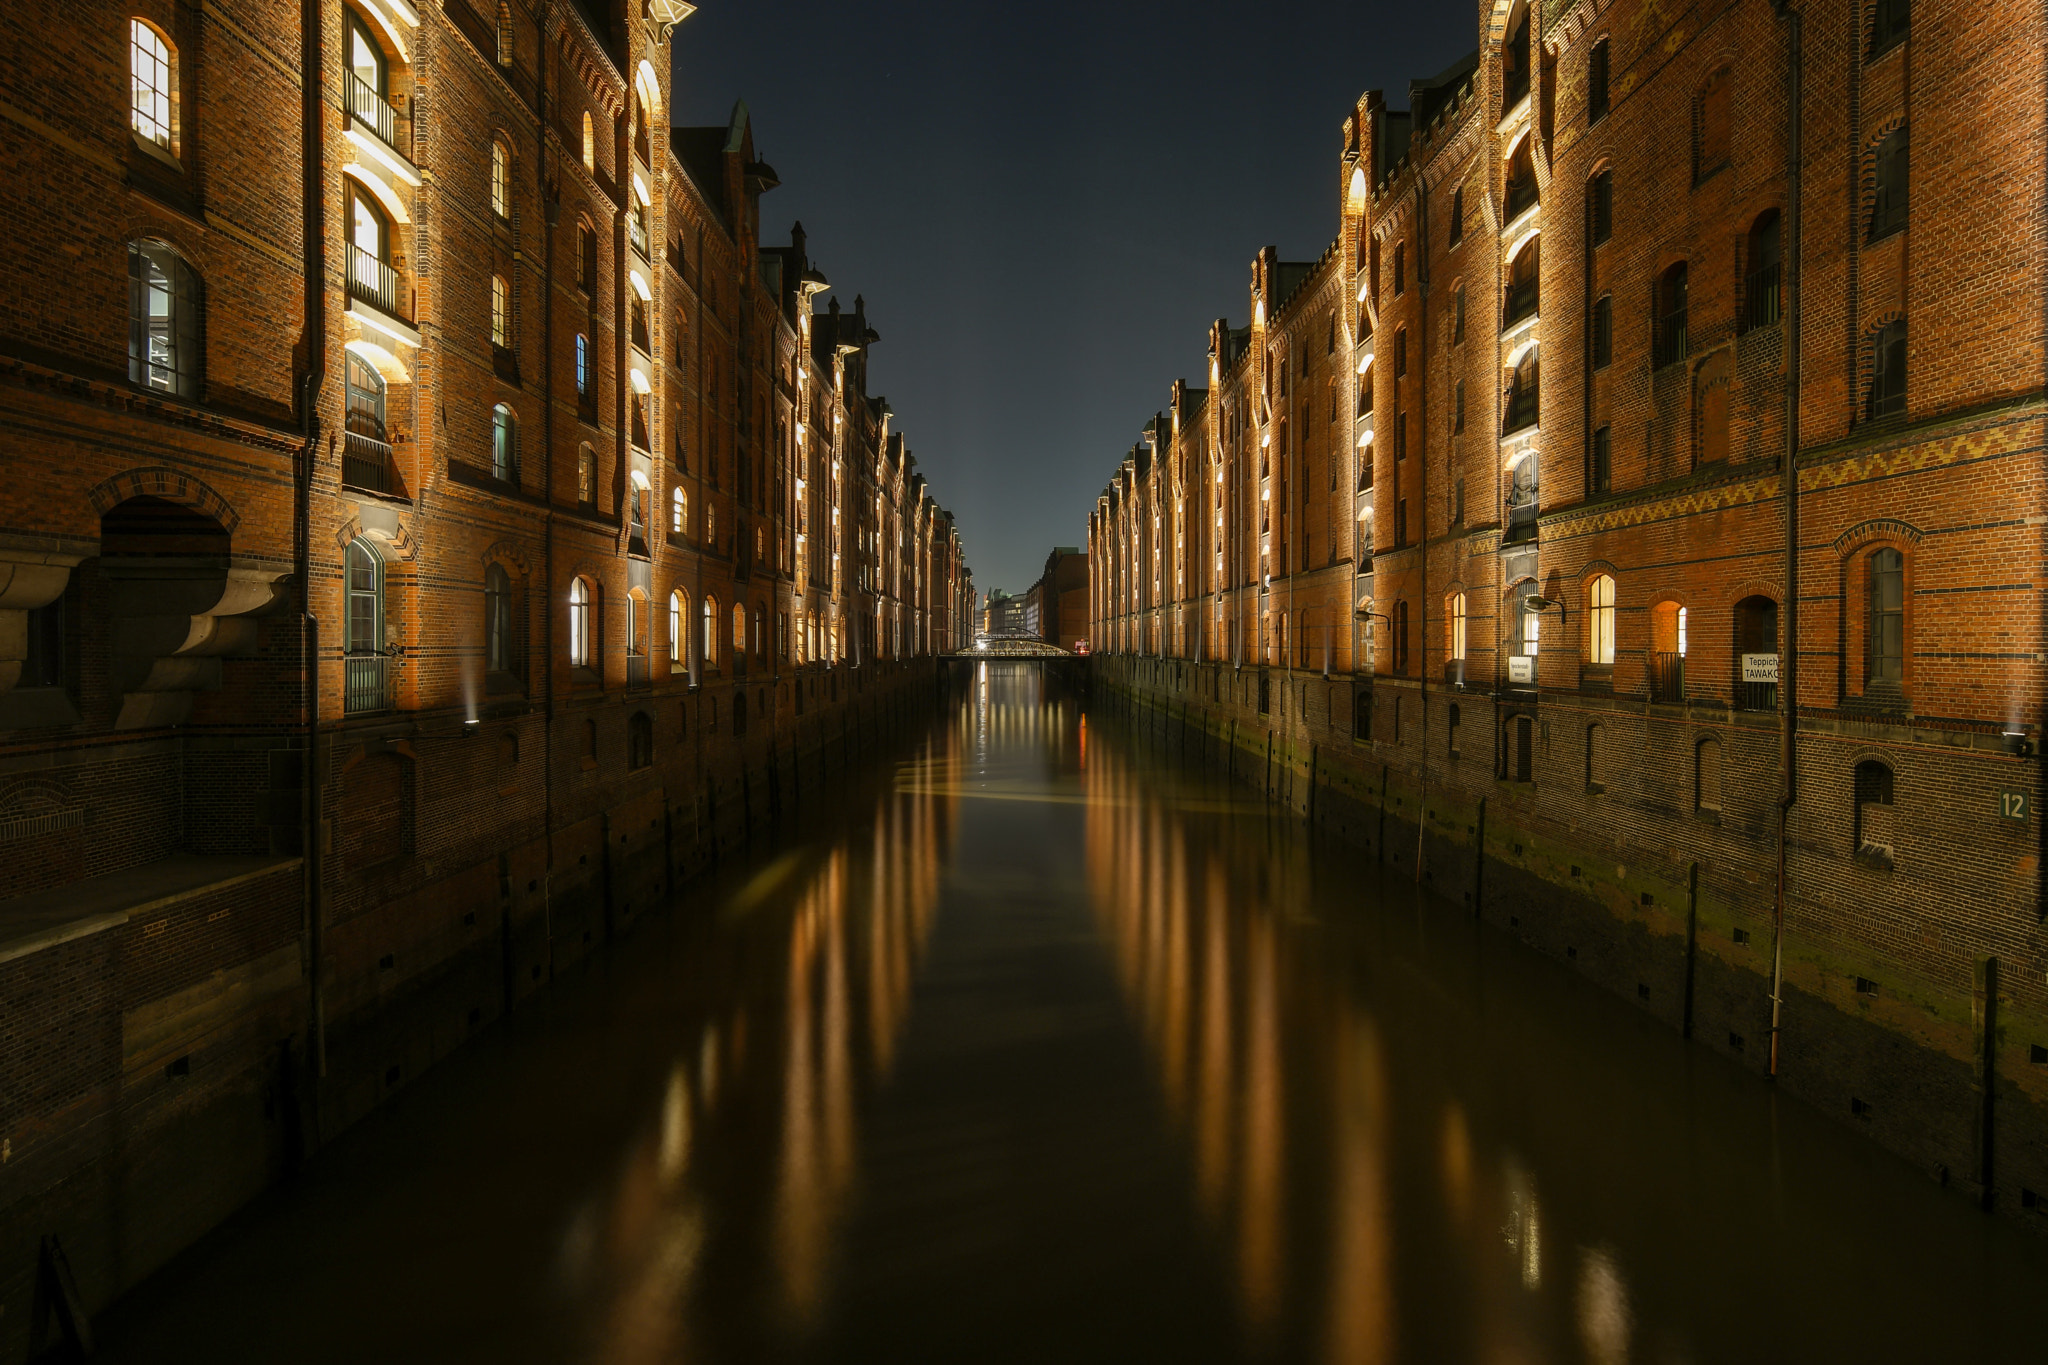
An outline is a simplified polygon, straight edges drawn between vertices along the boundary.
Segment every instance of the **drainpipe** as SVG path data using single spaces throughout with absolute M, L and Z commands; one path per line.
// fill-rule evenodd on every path
M 1777 803 L 1777 856 L 1770 999 L 1771 1009 L 1769 1075 L 1776 1079 L 1780 1068 L 1784 930 L 1789 894 L 1789 821 L 1797 795 L 1796 766 L 1798 585 L 1797 581 L 1798 483 L 1797 451 L 1799 434 L 1801 253 L 1802 15 L 1786 0 L 1774 0 L 1779 16 L 1787 21 L 1789 52 L 1787 95 L 1789 106 L 1787 220 L 1788 251 L 1784 253 L 1786 304 L 1784 321 L 1788 378 L 1785 445 L 1783 458 L 1784 538 L 1784 596 L 1780 688 L 1781 716 L 1780 787 Z
M 1418 603 L 1418 637 L 1424 653 L 1418 672 L 1422 735 L 1421 792 L 1417 813 L 1418 830 L 1414 880 L 1419 885 L 1422 880 L 1427 809 L 1429 739 L 1427 685 L 1429 651 L 1427 645 L 1428 563 L 1428 517 L 1427 456 L 1429 423 L 1427 406 L 1428 340 L 1431 331 L 1429 308 L 1429 236 L 1426 181 L 1419 166 L 1415 193 L 1417 205 L 1416 258 L 1419 311 L 1423 324 L 1418 329 L 1418 371 L 1421 376 L 1417 398 L 1418 432 L 1417 451 L 1421 586 Z M 1398 479 L 1396 495 L 1398 516 Z
M 541 55 L 536 72 L 536 175 L 543 208 L 543 355 L 541 369 L 545 411 L 551 418 L 543 423 L 543 487 L 545 504 L 543 558 L 543 662 L 544 767 L 543 840 L 544 864 L 542 881 L 543 923 L 550 973 L 552 969 L 552 896 L 555 771 L 553 748 L 556 725 L 556 690 L 554 686 L 554 562 L 556 507 L 553 495 L 553 301 L 553 260 L 555 231 L 559 218 L 559 202 L 550 192 L 547 170 L 548 122 L 548 27 L 551 6 L 547 0 L 541 0 L 538 16 Z
M 318 403 L 324 382 L 327 344 L 325 314 L 325 206 L 323 6 L 316 0 L 302 4 L 302 204 L 304 247 L 304 309 L 307 369 L 300 379 L 299 407 L 302 441 L 295 477 L 294 568 L 301 596 L 301 649 L 304 744 L 302 779 L 301 841 L 304 908 L 302 914 L 308 957 L 309 1041 L 316 1078 L 326 1076 L 324 1012 L 324 933 L 321 876 L 318 728 L 320 623 L 312 608 L 310 577 L 310 498 L 321 433 Z M 314 1134 L 318 1133 L 318 1086 L 314 1087 Z

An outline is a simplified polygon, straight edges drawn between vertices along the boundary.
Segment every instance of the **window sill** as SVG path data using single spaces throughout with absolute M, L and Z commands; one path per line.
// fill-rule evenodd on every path
M 182 176 L 185 172 L 185 168 L 177 155 L 167 148 L 143 136 L 131 127 L 131 141 L 136 150 L 168 169 Z
M 1719 826 L 1722 822 L 1722 814 L 1718 808 L 1700 807 L 1695 810 L 1695 818 L 1703 822 Z
M 602 686 L 602 678 L 596 669 L 586 665 L 572 665 L 570 669 L 570 682 L 572 687 L 595 688 Z

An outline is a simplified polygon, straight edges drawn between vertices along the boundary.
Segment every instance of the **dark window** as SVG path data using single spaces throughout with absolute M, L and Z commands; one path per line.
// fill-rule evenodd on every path
M 1587 104 L 1589 125 L 1598 121 L 1609 112 L 1609 65 L 1610 51 L 1608 41 L 1604 38 L 1594 45 L 1590 55 L 1587 82 Z
M 515 671 L 512 643 L 512 615 L 510 579 L 506 570 L 495 562 L 487 568 L 485 583 L 485 634 L 487 669 L 498 672 L 511 673 Z
M 1465 429 L 1466 406 L 1465 383 L 1461 380 L 1455 383 L 1453 398 L 1453 433 L 1461 432 Z
M 1894 771 L 1882 761 L 1867 760 L 1857 764 L 1854 773 L 1854 794 L 1858 805 L 1870 804 L 1893 805 L 1895 797 Z
M 1540 273 L 1540 238 L 1529 242 L 1511 263 L 1503 326 L 1510 326 L 1537 313 L 1539 305 Z
M 1687 264 L 1680 263 L 1670 267 L 1659 280 L 1656 293 L 1656 363 L 1661 366 L 1683 360 L 1687 354 Z
M 1504 43 L 1502 56 L 1503 114 L 1515 107 L 1528 95 L 1530 83 L 1529 60 L 1529 13 L 1525 5 Z
M 1396 545 L 1404 547 L 1409 543 L 1408 520 L 1408 498 L 1398 499 L 1397 510 L 1398 521 L 1397 530 L 1398 537 Z
M 1592 181 L 1590 191 L 1591 240 L 1595 246 L 1606 243 L 1612 236 L 1613 181 L 1612 172 L 1603 170 Z
M 1448 231 L 1448 245 L 1455 247 L 1462 241 L 1465 214 L 1463 190 L 1462 186 L 1454 191 L 1450 212 L 1450 219 Z
M 1513 720 L 1514 734 L 1514 746 L 1515 780 L 1525 782 L 1531 781 L 1533 774 L 1533 720 L 1527 716 L 1518 716 Z
M 20 688 L 53 688 L 62 686 L 64 681 L 64 615 L 65 597 L 60 594 L 55 600 L 25 612 L 26 649 L 17 684 Z
M 636 712 L 628 720 L 628 761 L 630 769 L 642 769 L 652 765 L 654 747 L 652 717 L 644 712 Z
M 1866 58 L 1873 59 L 1894 47 L 1907 37 L 1910 26 L 1910 0 L 1877 0 L 1872 13 L 1872 21 Z
M 1396 378 L 1407 375 L 1407 333 L 1405 327 L 1398 330 L 1396 335 L 1395 358 L 1395 372 Z
M 1904 639 L 1903 606 L 1903 556 L 1897 549 L 1878 549 L 1869 558 L 1869 626 L 1867 679 L 1871 682 L 1900 683 L 1903 679 Z
M 1504 434 L 1514 432 L 1535 424 L 1538 419 L 1539 364 L 1533 348 L 1517 366 L 1513 373 L 1508 396 L 1507 413 L 1503 429 Z
M 1907 226 L 1909 154 L 1907 128 L 1903 125 L 1886 135 L 1877 145 L 1874 164 L 1874 189 L 1869 219 L 1868 240 L 1873 242 Z
M 1396 602 L 1394 610 L 1393 672 L 1398 675 L 1406 675 L 1410 661 L 1409 605 L 1406 600 Z M 1402 503 L 1404 524 L 1406 503 L 1404 499 Z
M 1466 300 L 1465 289 L 1461 286 L 1454 292 L 1453 307 L 1453 345 L 1463 342 L 1465 332 Z
M 203 299 L 199 277 L 173 248 L 158 241 L 136 241 L 129 246 L 129 381 L 159 392 L 195 399 L 199 396 L 203 351 L 201 328 Z
M 1393 262 L 1393 290 L 1396 297 L 1403 295 L 1405 288 L 1405 242 L 1396 245 Z
M 1525 210 L 1537 203 L 1539 198 L 1537 182 L 1533 164 L 1532 137 L 1525 137 L 1509 158 L 1505 190 L 1505 216 L 1511 222 Z
M 596 236 L 593 229 L 586 225 L 578 225 L 578 256 L 580 285 L 584 292 L 592 295 L 596 294 L 598 265 Z
M 1906 324 L 1904 319 L 1896 319 L 1877 330 L 1873 343 L 1872 368 L 1866 415 L 1869 420 L 1903 412 L 1905 408 L 1906 346 Z
M 1745 278 L 1744 318 L 1746 327 L 1753 328 L 1773 325 L 1779 321 L 1781 297 L 1780 242 L 1780 215 L 1773 208 L 1761 216 L 1752 227 L 1748 239 L 1748 267 Z
M 1590 480 L 1591 492 L 1597 494 L 1611 491 L 1611 428 L 1603 424 L 1593 432 L 1590 456 Z
M 1603 295 L 1595 303 L 1592 321 L 1592 362 L 1595 369 L 1605 368 L 1612 361 L 1612 296 Z
M 1394 453 L 1397 461 L 1405 459 L 1407 453 L 1406 449 L 1407 441 L 1407 421 L 1405 412 L 1399 412 L 1396 416 L 1394 432 Z

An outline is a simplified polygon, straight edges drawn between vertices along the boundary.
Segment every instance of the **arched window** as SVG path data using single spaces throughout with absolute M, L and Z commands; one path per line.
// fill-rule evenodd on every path
M 1656 291 L 1655 362 L 1659 366 L 1683 361 L 1688 352 L 1687 322 L 1688 298 L 1688 266 L 1681 261 L 1669 267 L 1658 280 Z
M 1778 604 L 1768 596 L 1754 595 L 1738 601 L 1735 610 L 1735 673 L 1738 710 L 1775 711 L 1777 704 L 1778 627 Z
M 382 208 L 368 191 L 352 180 L 348 184 L 347 204 L 349 241 L 347 283 L 351 294 L 396 316 L 401 312 L 397 276 L 391 264 L 391 227 Z
M 495 478 L 510 483 L 518 482 L 519 460 L 516 417 L 508 406 L 499 403 L 493 410 L 492 445 L 492 473 Z
M 1539 359 L 1537 349 L 1531 346 L 1523 355 L 1512 372 L 1506 406 L 1503 434 L 1511 433 L 1537 424 L 1539 417 Z M 1523 463 L 1534 463 L 1533 456 Z
M 350 542 L 344 556 L 345 612 L 344 616 L 345 714 L 386 709 L 389 705 L 388 660 L 386 648 L 385 579 L 383 558 L 366 538 L 358 537 Z
M 1712 74 L 1694 101 L 1694 179 L 1696 184 L 1729 164 L 1731 141 L 1731 83 L 1729 70 L 1724 68 Z
M 716 668 L 718 660 L 718 635 L 719 607 L 715 597 L 707 594 L 703 602 L 702 619 L 702 665 L 708 669 Z
M 170 153 L 177 154 L 177 76 L 175 51 L 159 31 L 139 18 L 130 20 L 131 126 L 138 136 Z
M 1853 838 L 1856 860 L 1867 865 L 1889 869 L 1893 864 L 1894 851 L 1891 826 L 1891 808 L 1894 804 L 1894 771 L 1887 763 L 1873 759 L 1857 762 L 1853 776 L 1853 792 L 1855 801 Z
M 509 167 L 509 154 L 503 141 L 493 140 L 492 148 L 490 199 L 493 212 L 499 219 L 509 219 L 510 172 Z
M 348 352 L 346 363 L 346 395 L 345 430 L 349 433 L 382 442 L 387 440 L 386 415 L 386 384 L 374 366 L 360 354 Z
M 1670 704 L 1684 701 L 1684 658 L 1687 648 L 1687 608 L 1668 601 L 1654 605 L 1651 615 L 1650 693 L 1652 701 Z
M 577 490 L 579 504 L 587 508 L 594 507 L 597 497 L 597 465 L 595 451 L 586 443 L 579 447 L 577 472 L 578 478 Z
M 496 19 L 496 60 L 501 67 L 510 68 L 513 62 L 514 47 L 511 12 L 508 0 L 499 0 Z
M 1877 329 L 1871 340 L 1871 375 L 1866 402 L 1866 420 L 1872 420 L 1903 412 L 1906 398 L 1906 320 L 1897 317 Z
M 581 117 L 581 159 L 587 170 L 596 171 L 594 124 L 591 114 L 586 110 Z
M 680 670 L 687 664 L 684 655 L 685 631 L 688 619 L 688 602 L 686 594 L 679 588 L 671 592 L 668 608 L 668 637 L 669 655 L 672 671 Z
M 592 615 L 593 595 L 590 585 L 580 576 L 571 580 L 569 596 L 569 629 L 568 634 L 569 660 L 572 667 L 590 667 L 593 656 L 592 643 Z
M 589 358 L 589 343 L 586 335 L 579 333 L 574 337 L 574 374 L 576 394 L 580 402 L 588 403 L 591 397 Z
M 581 223 L 577 229 L 578 252 L 578 277 L 580 286 L 586 294 L 595 294 L 597 286 L 598 258 L 597 238 L 594 229 L 586 223 Z
M 679 536 L 685 534 L 687 523 L 687 497 L 683 488 L 679 485 L 672 488 L 671 507 L 671 533 Z
M 1868 224 L 1868 241 L 1874 242 L 1906 227 L 1908 214 L 1909 152 L 1907 127 L 1902 124 L 1884 136 L 1875 149 L 1873 172 L 1874 188 Z
M 643 769 L 652 765 L 654 748 L 652 717 L 644 711 L 638 711 L 628 718 L 628 769 Z
M 1510 264 L 1508 289 L 1503 324 L 1509 326 L 1538 312 L 1540 280 L 1540 237 L 1529 241 Z
M 736 602 L 731 611 L 732 638 L 736 660 L 747 652 L 747 619 L 744 607 Z
M 1459 592 L 1451 594 L 1446 598 L 1447 640 L 1447 658 L 1454 663 L 1462 663 L 1467 656 L 1467 607 L 1465 593 Z
M 1606 786 L 1606 774 L 1603 725 L 1594 724 L 1587 727 L 1585 739 L 1585 785 L 1589 793 L 1599 793 L 1604 791 Z
M 1903 682 L 1905 649 L 1904 630 L 1904 558 L 1899 550 L 1887 547 L 1876 550 L 1868 558 L 1868 622 L 1866 656 L 1866 679 L 1868 683 L 1897 685 Z
M 1399 298 L 1405 291 L 1405 241 L 1396 245 L 1392 261 L 1394 295 Z M 1283 365 L 1282 374 L 1282 393 L 1286 392 L 1285 385 L 1286 373 Z
M 1405 600 L 1400 600 L 1395 603 L 1393 615 L 1393 674 L 1406 676 L 1410 659 L 1409 642 L 1409 603 Z
M 1753 328 L 1774 325 L 1779 321 L 1781 302 L 1781 267 L 1780 214 L 1775 208 L 1761 214 L 1750 229 L 1746 243 L 1746 271 L 1744 283 L 1744 315 L 1746 327 Z
M 493 345 L 500 348 L 508 348 L 510 344 L 510 297 L 509 284 L 504 276 L 493 274 L 491 282 L 491 340 Z
M 1722 754 L 1719 740 L 1708 738 L 1700 741 L 1696 748 L 1695 779 L 1695 806 L 1697 811 L 1719 814 L 1722 800 Z
M 1589 187 L 1589 241 L 1594 248 L 1611 240 L 1613 220 L 1613 177 L 1611 169 L 1603 169 L 1593 177 Z
M 715 551 L 717 547 L 716 522 L 716 510 L 714 504 L 706 503 L 705 508 L 705 525 L 704 538 L 707 547 Z
M 651 488 L 645 475 L 636 469 L 631 473 L 629 493 L 629 530 L 632 538 L 643 543 L 643 548 L 647 537 L 647 524 L 649 505 L 651 501 Z
M 752 632 L 753 652 L 757 660 L 761 659 L 765 652 L 764 610 L 757 604 L 752 613 Z
M 1616 587 L 1614 579 L 1605 573 L 1593 577 L 1588 589 L 1588 661 L 1595 665 L 1610 666 L 1614 663 L 1616 611 L 1615 601 Z
M 1524 138 L 1510 155 L 1506 169 L 1505 198 L 1505 213 L 1510 223 L 1539 202 L 1538 184 L 1534 168 L 1531 135 Z
M 1529 54 L 1529 5 L 1520 5 L 1511 23 L 1502 50 L 1502 62 L 1503 116 L 1527 97 L 1530 89 Z
M 645 592 L 637 587 L 628 592 L 628 627 L 626 643 L 628 655 L 643 660 L 650 653 L 651 606 Z
M 484 622 L 486 667 L 489 671 L 511 674 L 518 673 L 513 650 L 513 620 L 510 576 L 500 564 L 492 563 L 487 567 L 484 586 Z
M 129 381 L 155 391 L 195 400 L 200 394 L 203 354 L 203 291 L 198 277 L 176 250 L 161 241 L 143 240 L 129 243 Z
M 1586 86 L 1586 102 L 1588 125 L 1596 123 L 1610 111 L 1610 53 L 1607 37 L 1602 37 L 1594 46 L 1589 55 Z
M 366 122 L 387 145 L 396 145 L 396 113 L 389 102 L 388 65 L 383 50 L 362 17 L 352 12 L 347 12 L 349 57 L 348 106 L 355 119 Z
M 1907 37 L 1910 27 L 1910 0 L 1877 0 L 1872 9 L 1866 60 L 1873 60 L 1889 51 Z

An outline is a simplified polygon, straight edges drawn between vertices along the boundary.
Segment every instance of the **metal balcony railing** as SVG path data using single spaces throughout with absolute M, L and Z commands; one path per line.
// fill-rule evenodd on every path
M 357 714 L 390 709 L 389 657 L 373 655 L 350 655 L 345 657 L 344 710 L 346 714 Z
M 1651 701 L 1662 704 L 1673 704 L 1685 701 L 1684 656 L 1676 653 L 1658 651 L 1651 654 L 1650 683 Z
M 349 429 L 345 434 L 342 472 L 344 485 L 381 493 L 389 491 L 392 454 L 392 447 L 385 442 Z
M 1537 533 L 1537 504 L 1532 500 L 1521 504 L 1510 504 L 1507 510 L 1507 531 L 1504 539 L 1511 543 L 1533 540 Z
M 353 296 L 360 298 L 395 316 L 403 317 L 397 271 L 374 254 L 350 243 L 349 256 L 348 289 Z
M 646 227 L 637 216 L 629 215 L 627 221 L 630 244 L 643 260 L 649 258 L 649 245 Z
M 397 117 L 395 110 L 375 88 L 351 71 L 349 78 L 349 105 L 352 114 L 367 124 L 387 146 L 397 149 L 396 125 Z
M 1539 304 L 1539 281 L 1533 277 L 1511 287 L 1507 296 L 1504 327 L 1509 327 L 1537 313 Z
M 1774 683 L 1737 682 L 1735 702 L 1737 710 L 1757 712 L 1775 712 L 1778 708 L 1778 685 Z

